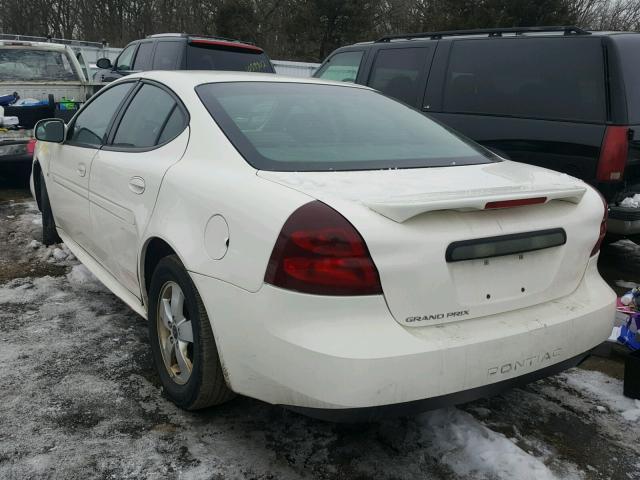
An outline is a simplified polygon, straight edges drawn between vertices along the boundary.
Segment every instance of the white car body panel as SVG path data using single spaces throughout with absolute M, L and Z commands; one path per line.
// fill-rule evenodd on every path
M 597 256 L 589 256 L 598 238 L 604 208 L 598 193 L 580 181 L 554 172 L 508 161 L 470 166 L 346 172 L 268 172 L 255 170 L 236 150 L 200 101 L 193 87 L 203 83 L 232 81 L 330 83 L 325 81 L 224 72 L 146 72 L 126 79 L 149 78 L 165 84 L 181 98 L 190 114 L 189 128 L 166 146 L 142 153 L 102 151 L 88 164 L 87 185 L 82 177 L 70 191 L 85 192 L 90 228 L 77 223 L 84 206 L 63 204 L 75 198 L 60 186 L 53 187 L 52 206 L 61 236 L 72 251 L 116 294 L 146 318 L 145 255 L 147 244 L 159 237 L 174 250 L 190 274 L 206 306 L 228 385 L 233 391 L 273 403 L 307 408 L 342 409 L 399 404 L 491 385 L 578 357 L 608 338 L 614 316 L 615 295 L 597 273 Z M 317 199 L 334 208 L 355 226 L 366 242 L 381 279 L 384 295 L 342 297 L 305 294 L 278 288 L 264 282 L 266 267 L 282 227 L 294 210 Z M 445 262 L 445 250 L 451 242 L 557 227 L 567 231 L 567 245 L 523 254 L 454 263 Z M 51 192 L 54 174 L 73 177 L 74 153 L 62 160 L 53 145 L 38 143 L 36 154 Z M 484 201 L 529 197 L 534 194 L 549 197 L 544 205 L 486 211 L 478 210 Z M 460 310 L 469 310 L 463 318 L 438 318 L 417 323 L 406 318 Z M 145 179 L 146 191 L 140 196 L 129 189 L 128 182 L 136 176 Z M 365 88 L 338 83 L 341 88 Z
M 89 174 L 93 160 L 97 154 L 98 149 L 56 144 L 49 144 L 50 152 L 48 170 L 44 170 L 46 177 L 47 187 L 51 203 L 56 205 L 54 216 L 57 225 L 79 244 L 87 249 L 91 249 L 93 245 L 91 230 L 91 221 L 89 215 Z
M 597 271 L 597 257 L 594 257 L 578 289 L 568 297 L 518 311 L 437 326 L 406 328 L 394 321 L 382 297 L 327 297 L 298 294 L 266 285 L 255 294 L 203 275 L 191 275 L 199 290 L 208 292 L 205 303 L 212 318 L 216 339 L 231 388 L 236 392 L 272 403 L 323 409 L 338 409 L 381 406 L 445 395 L 510 379 L 574 357 L 601 343 L 610 333 L 615 297 Z
M 141 299 L 141 294 L 138 271 L 138 256 L 143 236 L 152 214 L 163 177 L 168 169 L 180 160 L 185 151 L 189 137 L 189 127 L 173 141 L 156 149 L 148 151 L 123 154 L 119 151 L 107 150 L 100 150 L 93 161 L 90 178 L 89 212 L 94 241 L 94 251 L 97 259 L 122 282 L 128 290 Z
M 568 295 L 577 288 L 599 233 L 592 227 L 602 220 L 603 205 L 599 195 L 581 182 L 566 175 L 509 161 L 497 163 L 459 167 L 348 172 L 260 172 L 259 175 L 319 199 L 342 213 L 364 237 L 380 275 L 385 298 L 396 320 L 408 326 L 459 321 L 526 307 Z M 464 200 L 466 191 L 463 186 L 480 184 L 488 194 L 484 202 L 495 200 L 494 191 L 537 191 L 534 186 L 541 185 L 549 191 L 548 185 L 553 185 L 557 191 L 572 192 L 569 202 L 562 199 L 528 207 L 525 216 L 520 208 L 477 211 L 431 211 L 399 223 L 373 211 L 369 203 L 376 202 L 376 211 L 387 203 L 398 206 L 400 198 L 408 198 L 410 210 L 414 198 L 436 191 L 442 192 L 439 198 L 452 198 L 457 191 Z M 525 253 L 519 257 L 509 256 L 450 263 L 444 261 L 447 245 L 456 241 L 556 228 L 564 228 L 569 241 L 562 249 L 548 249 Z M 573 203 L 578 192 L 584 194 L 579 204 Z M 386 200 L 381 198 L 388 191 Z

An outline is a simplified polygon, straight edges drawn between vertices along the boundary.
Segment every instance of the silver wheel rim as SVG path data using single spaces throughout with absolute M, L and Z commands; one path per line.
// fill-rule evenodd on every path
M 193 333 L 191 321 L 185 316 L 184 294 L 179 285 L 172 281 L 168 281 L 161 289 L 158 305 L 157 320 L 157 327 L 158 337 L 163 363 L 169 375 L 175 383 L 183 385 L 189 381 L 193 368 Z

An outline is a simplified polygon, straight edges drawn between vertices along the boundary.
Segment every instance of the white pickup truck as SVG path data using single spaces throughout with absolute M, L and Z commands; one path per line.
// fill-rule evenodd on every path
M 38 120 L 57 116 L 67 120 L 75 112 L 64 109 L 71 103 L 64 103 L 64 99 L 82 103 L 88 99 L 98 86 L 87 79 L 87 66 L 81 64 L 71 48 L 65 45 L 41 42 L 29 42 L 9 40 L 0 40 L 0 114 L 5 120 L 0 119 L 0 175 L 4 172 L 30 172 L 34 144 L 33 127 Z M 34 100 L 41 101 L 39 105 L 29 105 Z M 18 117 L 18 125 L 14 125 L 16 119 L 11 117 Z M 16 96 L 24 101 L 15 101 Z

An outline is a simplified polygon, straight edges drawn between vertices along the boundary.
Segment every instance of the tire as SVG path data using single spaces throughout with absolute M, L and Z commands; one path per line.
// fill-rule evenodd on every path
M 221 404 L 231 399 L 236 395 L 227 387 L 214 338 L 203 302 L 186 270 L 176 255 L 170 255 L 161 260 L 153 273 L 149 293 L 149 335 L 153 359 L 162 384 L 168 397 L 179 407 L 188 410 L 196 410 Z M 178 361 L 178 352 L 183 357 L 182 364 Z M 182 302 L 178 301 L 179 296 L 176 292 L 182 292 Z M 190 321 L 190 332 L 186 325 Z M 180 365 L 190 366 L 191 370 Z
M 62 241 L 57 232 L 55 223 L 47 191 L 44 177 L 42 173 L 40 173 L 40 182 L 39 180 L 41 202 L 42 220 L 42 243 L 47 246 L 63 242 Z

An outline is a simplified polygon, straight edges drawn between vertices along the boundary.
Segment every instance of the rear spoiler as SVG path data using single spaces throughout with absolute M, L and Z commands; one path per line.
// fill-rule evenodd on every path
M 549 186 L 523 187 L 502 187 L 496 188 L 427 193 L 407 196 L 395 196 L 378 200 L 372 199 L 362 203 L 370 209 L 394 221 L 401 223 L 418 215 L 429 212 L 443 210 L 450 210 L 467 211 L 514 207 L 530 204 L 541 204 L 556 200 L 578 204 L 586 191 L 586 187 L 580 186 L 563 186 L 551 185 Z

